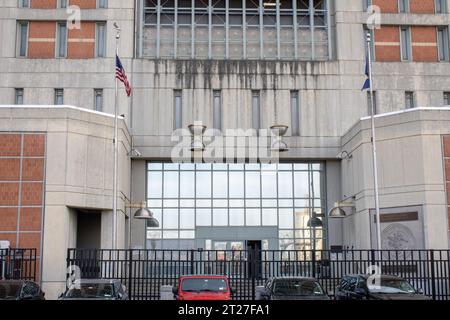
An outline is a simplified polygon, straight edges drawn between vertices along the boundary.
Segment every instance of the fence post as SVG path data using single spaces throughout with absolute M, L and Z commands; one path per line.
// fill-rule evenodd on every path
M 193 275 L 195 274 L 194 267 L 194 251 L 192 248 L 190 251 L 190 274 Z
M 374 249 L 371 249 L 371 265 L 374 266 L 376 262 L 375 251 Z
M 429 251 L 430 255 L 431 273 L 431 280 L 432 296 L 433 300 L 436 300 L 436 285 L 435 281 L 436 277 L 435 275 L 434 254 L 434 250 L 432 249 Z
M 315 248 L 312 252 L 312 277 L 315 278 L 316 276 L 316 252 Z
M 129 251 L 129 263 L 128 282 L 129 300 L 133 300 L 134 296 L 133 295 L 132 289 L 133 269 L 133 251 L 132 249 L 128 249 Z
M 256 254 L 257 254 L 256 250 L 257 250 L 256 248 L 252 248 L 251 251 L 251 271 L 252 277 L 251 275 L 252 287 L 252 300 L 256 300 L 256 292 L 255 294 L 256 288 Z

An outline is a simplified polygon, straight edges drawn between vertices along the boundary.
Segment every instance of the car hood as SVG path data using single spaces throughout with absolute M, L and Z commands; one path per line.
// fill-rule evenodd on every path
M 371 299 L 384 300 L 430 300 L 430 298 L 426 296 L 418 294 L 383 294 L 374 293 L 370 294 Z
M 273 296 L 272 295 L 271 300 L 278 301 L 298 300 L 309 300 L 324 301 L 329 300 L 331 299 L 327 296 Z
M 209 292 L 205 293 L 201 292 L 197 293 L 193 292 L 188 292 L 190 293 L 183 293 L 181 297 L 179 297 L 183 300 L 229 300 L 229 295 L 226 293 L 213 293 Z
M 77 301 L 108 301 L 117 300 L 114 298 L 99 298 L 67 298 L 63 297 L 58 299 L 58 300 L 62 300 Z

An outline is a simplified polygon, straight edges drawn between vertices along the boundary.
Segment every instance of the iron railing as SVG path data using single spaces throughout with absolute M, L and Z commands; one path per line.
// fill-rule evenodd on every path
M 0 249 L 0 280 L 25 280 L 36 281 L 37 275 L 37 249 Z
M 195 274 L 213 274 L 228 275 L 231 285 L 235 289 L 234 298 L 238 300 L 248 300 L 255 299 L 256 287 L 264 284 L 266 280 L 272 277 L 301 276 L 316 277 L 326 291 L 334 292 L 343 276 L 349 274 L 364 274 L 378 272 L 395 275 L 405 278 L 417 289 L 422 289 L 425 294 L 436 300 L 450 300 L 450 276 L 449 250 L 388 250 L 378 251 L 374 250 L 314 251 L 308 250 L 294 251 L 228 250 L 224 251 L 196 250 L 95 250 L 69 249 L 67 261 L 68 270 L 77 270 L 81 278 L 119 279 L 127 287 L 130 298 L 136 300 L 155 300 L 160 298 L 160 288 L 164 285 L 175 285 L 179 276 Z

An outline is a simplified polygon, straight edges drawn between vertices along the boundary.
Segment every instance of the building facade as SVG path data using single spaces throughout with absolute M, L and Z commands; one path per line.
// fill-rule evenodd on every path
M 0 73 L 0 162 L 0 240 L 9 240 L 12 247 L 40 247 L 41 279 L 50 296 L 56 296 L 64 285 L 66 248 L 111 248 L 112 198 L 112 135 L 113 131 L 115 39 L 114 21 L 121 27 L 119 53 L 134 90 L 131 99 L 121 89 L 118 99 L 120 115 L 119 247 L 183 249 L 238 249 L 252 248 L 293 250 L 316 249 L 335 247 L 375 248 L 373 211 L 374 205 L 370 134 L 370 96 L 361 89 L 364 79 L 367 26 L 377 22 L 372 45 L 377 134 L 378 132 L 383 248 L 449 248 L 449 161 L 450 74 L 449 51 L 450 0 L 345 0 L 242 1 L 228 0 L 103 0 L 82 1 L 4 0 L 0 12 Z M 283 138 L 290 150 L 279 154 L 279 164 L 268 163 L 266 154 L 253 159 L 249 152 L 249 135 L 265 137 L 275 124 L 290 127 Z M 182 137 L 189 137 L 188 125 L 200 122 L 206 126 L 204 152 L 193 154 L 205 158 L 201 163 L 172 161 Z M 160 228 L 147 228 L 145 223 L 131 219 L 126 204 L 145 201 L 160 222 Z M 341 201 L 347 203 L 345 219 L 328 219 L 328 211 Z M 323 226 L 313 229 L 308 222 L 319 217 Z M 179 149 L 190 155 L 189 143 Z M 238 143 L 242 134 L 247 136 L 242 146 Z M 226 158 L 230 150 L 237 157 Z M 270 153 L 270 140 L 265 150 Z

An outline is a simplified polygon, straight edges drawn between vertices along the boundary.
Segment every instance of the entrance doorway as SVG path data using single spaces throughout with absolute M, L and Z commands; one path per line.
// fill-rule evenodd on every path
M 81 210 L 77 210 L 77 249 L 101 249 L 101 213 L 96 211 Z
M 261 279 L 262 277 L 262 241 L 260 240 L 250 240 L 246 241 L 248 253 L 249 254 L 248 265 L 249 278 Z

